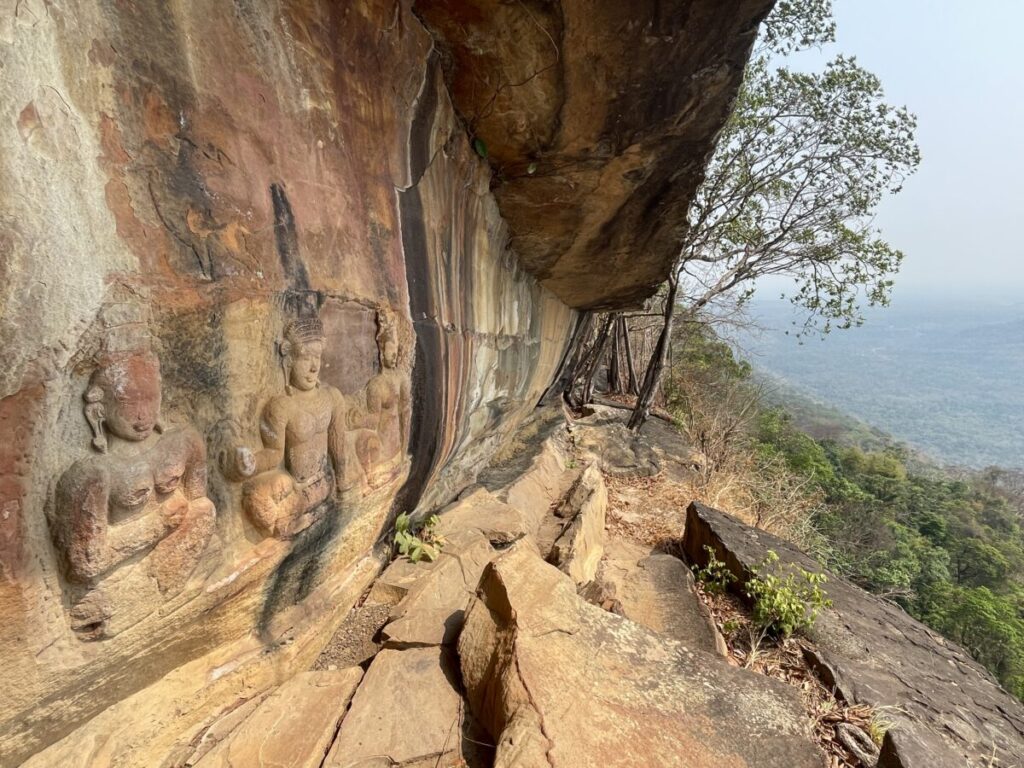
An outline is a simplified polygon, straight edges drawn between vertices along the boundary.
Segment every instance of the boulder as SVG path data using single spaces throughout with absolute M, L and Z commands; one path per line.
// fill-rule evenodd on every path
M 385 647 L 393 648 L 453 644 L 462 626 L 464 611 L 472 597 L 484 567 L 493 557 L 495 553 L 487 539 L 476 531 L 470 530 L 455 534 L 448 539 L 437 560 L 427 570 L 421 562 L 414 565 L 422 570 L 420 577 L 411 584 L 404 599 L 392 609 L 389 622 L 382 632 Z
M 363 675 L 361 668 L 354 667 L 341 670 L 301 673 L 270 694 L 252 713 L 219 744 L 193 765 L 197 768 L 319 768 L 335 734 L 349 702 Z
M 571 579 L 524 547 L 515 545 L 487 566 L 458 644 L 463 679 L 472 711 L 497 742 L 496 768 L 601 766 L 611 768 L 724 766 L 770 768 L 821 768 L 822 758 L 810 736 L 809 722 L 795 690 L 779 682 L 723 664 L 715 656 L 686 648 L 639 625 L 584 602 L 577 595 Z
M 604 549 L 604 531 L 608 499 L 607 490 L 602 476 L 596 464 L 592 464 L 579 476 L 556 513 L 558 517 L 570 519 L 569 524 L 554 543 L 551 553 L 550 560 L 571 577 L 578 586 L 594 580 Z
M 992 676 L 959 646 L 937 634 L 893 605 L 830 573 L 824 588 L 834 606 L 821 614 L 809 635 L 815 647 L 808 654 L 823 680 L 848 702 L 887 707 L 894 725 L 888 735 L 878 764 L 884 768 L 941 768 L 970 765 L 1018 764 L 1024 755 L 1024 705 L 1001 688 Z M 780 556 L 778 567 L 825 572 L 816 561 L 780 538 L 750 527 L 721 512 L 695 502 L 689 506 L 683 547 L 690 561 L 703 565 L 708 560 L 705 547 L 710 547 L 742 583 L 770 549 Z

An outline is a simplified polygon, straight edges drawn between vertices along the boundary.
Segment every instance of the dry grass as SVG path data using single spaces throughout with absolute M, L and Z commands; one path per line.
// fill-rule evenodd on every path
M 711 594 L 698 587 L 698 593 L 709 609 L 726 642 L 730 663 L 782 681 L 799 690 L 801 699 L 810 721 L 814 737 L 826 755 L 828 768 L 863 768 L 863 764 L 839 740 L 836 727 L 844 723 L 855 726 L 878 743 L 887 726 L 883 714 L 866 705 L 847 705 L 835 693 L 824 685 L 807 663 L 804 650 L 811 646 L 806 639 L 797 637 L 781 642 L 761 638 L 752 625 L 749 612 L 740 600 L 729 594 Z
M 670 550 L 677 546 L 684 530 L 687 505 L 695 498 L 689 487 L 668 480 L 663 473 L 653 477 L 605 477 L 609 500 L 606 528 L 613 535 L 627 538 L 665 550 Z

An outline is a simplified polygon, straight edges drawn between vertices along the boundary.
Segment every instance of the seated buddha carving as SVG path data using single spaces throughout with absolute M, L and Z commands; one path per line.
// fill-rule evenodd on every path
M 65 570 L 71 596 L 71 624 L 81 638 L 91 640 L 112 636 L 146 616 L 185 587 L 208 545 L 215 528 L 215 507 L 206 495 L 206 450 L 201 436 L 190 426 L 164 431 L 160 425 L 161 379 L 158 357 L 148 351 L 123 353 L 106 359 L 93 374 L 85 394 L 85 414 L 93 432 L 92 446 L 98 453 L 75 463 L 59 479 L 50 527 Z
M 294 320 L 288 326 L 279 347 L 285 379 L 285 391 L 271 398 L 262 411 L 260 422 L 261 449 L 237 447 L 227 459 L 224 470 L 229 479 L 242 480 L 242 505 L 253 524 L 266 535 L 281 538 L 291 538 L 324 515 L 329 502 L 337 491 L 344 490 L 344 441 L 345 437 L 344 398 L 338 389 L 320 382 L 320 372 L 325 338 L 321 322 L 314 318 Z

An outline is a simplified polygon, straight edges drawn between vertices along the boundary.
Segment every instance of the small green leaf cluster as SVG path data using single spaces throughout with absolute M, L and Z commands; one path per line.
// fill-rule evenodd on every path
M 794 632 L 807 630 L 812 626 L 821 610 L 832 605 L 821 585 L 827 581 L 826 575 L 799 568 L 790 571 L 784 576 L 778 575 L 773 567 L 779 560 L 778 554 L 770 550 L 760 565 L 752 569 L 753 574 L 744 586 L 744 591 L 753 602 L 754 621 L 770 634 L 788 639 Z
M 725 563 L 718 560 L 712 547 L 705 544 L 704 549 L 707 553 L 708 559 L 705 566 L 696 570 L 695 575 L 696 579 L 701 582 L 706 592 L 713 594 L 723 594 L 736 579 Z
M 437 559 L 444 544 L 443 538 L 436 534 L 434 530 L 439 522 L 439 517 L 435 514 L 430 515 L 420 526 L 414 527 L 411 517 L 408 512 L 403 512 L 396 519 L 395 528 L 394 543 L 400 555 L 408 557 L 412 562 L 416 563 L 424 559 L 431 562 Z

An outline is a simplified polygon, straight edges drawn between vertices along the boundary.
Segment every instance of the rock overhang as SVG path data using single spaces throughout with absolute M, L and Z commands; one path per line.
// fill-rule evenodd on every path
M 687 0 L 630 2 L 579 0 L 510 3 L 503 0 L 416 0 L 414 10 L 431 31 L 440 50 L 452 98 L 479 153 L 485 155 L 493 171 L 492 190 L 510 230 L 510 244 L 525 268 L 568 305 L 577 309 L 621 308 L 644 300 L 667 277 L 687 225 L 686 216 L 718 133 L 728 116 L 761 21 L 775 0 Z

